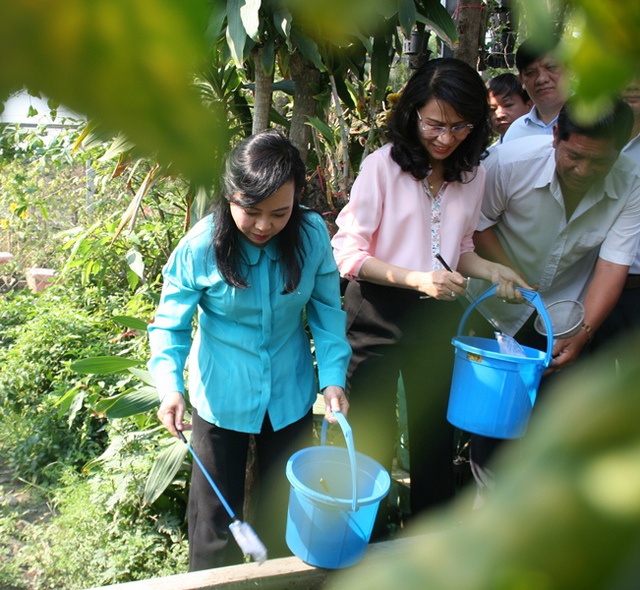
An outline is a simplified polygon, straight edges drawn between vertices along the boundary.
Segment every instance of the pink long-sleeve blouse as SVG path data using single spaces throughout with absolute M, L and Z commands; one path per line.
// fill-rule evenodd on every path
M 335 256 L 341 275 L 349 279 L 356 279 L 365 260 L 371 257 L 408 269 L 427 272 L 441 267 L 434 259 L 434 253 L 439 252 L 452 268 L 456 268 L 461 254 L 474 250 L 472 238 L 478 224 L 485 183 L 485 169 L 480 165 L 474 172 L 463 175 L 464 182 L 448 182 L 441 190 L 439 212 L 428 195 L 422 182 L 400 168 L 391 157 L 391 144 L 387 144 L 367 157 L 353 186 L 349 201 L 338 216 L 336 222 L 339 228 L 332 241 Z

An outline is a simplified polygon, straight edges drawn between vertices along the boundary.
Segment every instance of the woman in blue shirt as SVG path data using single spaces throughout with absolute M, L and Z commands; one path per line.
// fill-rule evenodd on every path
M 351 352 L 345 336 L 345 314 L 341 311 L 338 273 L 324 222 L 320 216 L 299 206 L 299 197 L 305 185 L 305 167 L 292 143 L 273 130 L 244 139 L 229 155 L 224 176 L 223 197 L 217 200 L 213 213 L 196 224 L 172 253 L 163 271 L 164 283 L 159 307 L 149 332 L 152 355 L 149 365 L 161 399 L 158 418 L 173 435 L 185 428 L 184 373 L 188 356 L 188 393 L 192 407 L 193 447 L 236 514 L 242 520 L 247 452 L 250 435 L 255 437 L 261 492 L 255 528 L 272 556 L 284 551 L 287 494 L 281 490 L 275 496 L 283 505 L 281 511 L 262 501 L 267 490 L 286 484 L 285 465 L 292 452 L 311 443 L 312 409 L 319 386 L 323 392 L 330 422 L 332 410 L 348 411 L 348 403 L 344 394 L 345 376 Z M 190 571 L 236 563 L 243 558 L 234 543 L 229 543 L 229 517 L 198 467 L 193 465 L 189 503 Z M 305 311 L 315 348 L 317 377 L 303 320 Z M 192 341 L 192 319 L 197 310 L 197 329 Z

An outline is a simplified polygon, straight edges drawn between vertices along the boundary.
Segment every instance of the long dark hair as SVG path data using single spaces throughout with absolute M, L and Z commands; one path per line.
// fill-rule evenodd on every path
M 301 256 L 303 249 L 300 234 L 304 215 L 299 204 L 299 198 L 306 184 L 305 168 L 298 151 L 290 141 L 274 130 L 268 130 L 249 137 L 236 146 L 227 157 L 221 192 L 214 204 L 214 228 L 212 241 L 218 269 L 225 282 L 237 288 L 245 288 L 249 286 L 241 270 L 241 235 L 231 215 L 230 200 L 244 208 L 249 208 L 271 196 L 286 182 L 294 181 L 294 198 L 292 214 L 287 224 L 277 236 L 277 242 L 282 261 L 285 280 L 284 292 L 291 293 L 296 289 L 301 277 Z
M 416 179 L 423 179 L 428 175 L 430 168 L 428 153 L 421 142 L 418 130 L 417 111 L 432 99 L 447 103 L 466 121 L 473 124 L 473 129 L 452 154 L 444 160 L 444 180 L 449 181 L 462 181 L 462 172 L 472 172 L 478 164 L 488 144 L 491 133 L 487 90 L 480 76 L 471 66 L 460 60 L 452 58 L 442 58 L 428 61 L 415 72 L 402 91 L 401 96 L 392 113 L 387 134 L 388 139 L 393 143 L 391 154 L 393 159 L 405 172 L 410 172 Z

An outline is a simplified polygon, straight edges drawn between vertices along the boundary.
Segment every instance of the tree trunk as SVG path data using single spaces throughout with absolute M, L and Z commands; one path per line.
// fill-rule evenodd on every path
M 257 46 L 252 50 L 251 54 L 254 65 L 255 86 L 254 97 L 254 108 L 252 128 L 252 135 L 269 128 L 269 116 L 272 100 L 272 85 L 274 77 L 273 70 L 270 75 L 266 74 L 262 66 L 262 46 Z
M 310 139 L 310 127 L 306 124 L 309 116 L 315 116 L 316 108 L 316 101 L 314 96 L 317 92 L 321 77 L 321 72 L 309 61 L 302 56 L 299 51 L 295 51 L 291 56 L 289 65 L 292 78 L 295 84 L 294 95 L 294 102 L 289 135 L 289 139 L 300 152 L 302 160 L 306 163 Z
M 457 28 L 459 39 L 458 45 L 454 52 L 454 57 L 466 62 L 475 69 L 478 69 L 478 60 L 480 48 L 484 46 L 484 38 L 486 5 L 480 0 L 460 0 L 456 10 L 458 19 Z

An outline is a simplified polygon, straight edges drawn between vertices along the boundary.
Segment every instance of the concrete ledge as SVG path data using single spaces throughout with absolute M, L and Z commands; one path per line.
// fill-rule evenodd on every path
M 211 590 L 247 590 L 257 588 L 271 590 L 320 590 L 334 572 L 343 570 L 326 570 L 307 565 L 296 557 L 268 560 L 262 565 L 252 563 L 176 575 L 90 589 L 88 590 Z M 386 542 L 370 544 L 365 559 L 374 559 L 402 553 L 407 543 L 418 543 L 420 536 Z

